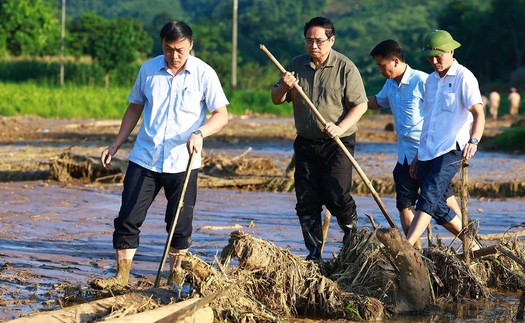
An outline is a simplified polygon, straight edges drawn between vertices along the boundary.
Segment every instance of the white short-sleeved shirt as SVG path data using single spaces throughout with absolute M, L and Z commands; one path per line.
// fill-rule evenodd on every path
M 155 172 L 176 173 L 185 171 L 189 158 L 186 143 L 191 133 L 197 129 L 205 122 L 207 110 L 212 111 L 229 104 L 216 73 L 208 64 L 193 56 L 188 57 L 184 70 L 175 76 L 168 73 L 164 56 L 160 55 L 150 60 L 142 65 L 134 85 L 128 99 L 131 103 L 144 105 L 143 120 L 133 148 L 129 157 L 130 161 Z M 192 169 L 201 167 L 201 155 L 195 157 Z
M 425 84 L 428 74 L 418 70 L 413 70 L 408 64 L 399 85 L 394 79 L 388 79 L 379 93 L 375 96 L 378 104 L 382 107 L 387 108 L 391 108 L 394 118 L 396 132 L 398 139 L 398 162 L 403 164 L 405 156 L 409 165 L 412 162 L 418 150 L 423 123 L 423 103 Z
M 430 160 L 442 155 L 452 150 L 456 149 L 456 141 L 462 150 L 470 138 L 470 126 L 473 120 L 470 109 L 473 105 L 482 103 L 482 99 L 477 80 L 471 71 L 454 60 L 452 65 L 444 77 L 440 77 L 437 72 L 433 72 L 427 79 L 424 99 L 425 115 L 421 139 L 421 144 L 418 150 L 418 159 L 424 161 Z

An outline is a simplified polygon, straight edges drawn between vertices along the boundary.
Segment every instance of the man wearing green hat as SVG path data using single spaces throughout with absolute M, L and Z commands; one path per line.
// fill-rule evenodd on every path
M 454 50 L 461 46 L 446 30 L 436 30 L 429 33 L 424 37 L 422 55 L 427 58 L 435 71 L 427 79 L 424 98 L 424 107 L 425 115 L 418 154 L 411 166 L 411 175 L 417 177 L 421 187 L 421 191 L 416 206 L 417 213 L 408 231 L 407 239 L 413 245 L 420 237 L 433 217 L 438 224 L 454 229 L 458 235 L 462 228 L 461 218 L 453 212 L 446 204 L 446 191 L 450 188 L 453 177 L 458 172 L 463 157 L 468 160 L 473 157 L 484 130 L 485 118 L 481 95 L 477 79 L 470 70 L 458 63 L 454 58 Z

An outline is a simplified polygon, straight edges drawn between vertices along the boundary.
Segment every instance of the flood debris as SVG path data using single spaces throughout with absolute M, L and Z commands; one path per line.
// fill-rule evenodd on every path
M 437 305 L 466 300 L 474 300 L 478 302 L 490 302 L 490 288 L 511 291 L 525 290 L 525 271 L 523 267 L 525 256 L 525 244 L 523 240 L 508 237 L 496 242 L 491 248 L 496 252 L 482 257 L 473 257 L 470 265 L 466 264 L 458 251 L 445 245 L 440 241 L 432 247 L 422 250 L 413 249 L 395 228 L 372 230 L 363 227 L 354 235 L 344 241 L 341 250 L 330 259 L 318 262 L 306 261 L 288 250 L 280 248 L 268 241 L 254 237 L 240 230 L 231 232 L 228 243 L 213 263 L 208 263 L 197 256 L 187 253 L 183 259 L 183 272 L 178 284 L 173 285 L 161 284 L 161 288 L 152 288 L 152 284 L 144 281 L 137 286 L 115 290 L 97 291 L 71 288 L 60 301 L 63 309 L 39 314 L 83 317 L 77 322 L 124 318 L 157 309 L 165 316 L 183 318 L 190 313 L 189 307 L 176 314 L 165 305 L 199 298 L 202 308 L 209 306 L 213 313 L 213 322 L 277 322 L 296 318 L 362 320 L 383 320 L 393 318 L 397 315 L 416 312 L 422 315 Z M 94 297 L 107 298 L 86 302 Z M 518 307 L 517 318 L 524 309 Z
M 203 154 L 203 159 L 198 181 L 198 187 L 216 189 L 237 189 L 247 191 L 290 192 L 294 191 L 293 166 L 293 154 L 289 165 L 284 170 L 277 166 L 272 158 L 267 156 L 251 156 L 252 148 L 248 149 L 236 156 L 231 157 L 223 153 L 215 154 Z M 19 174 L 17 178 L 34 179 L 46 177 L 61 182 L 92 183 L 107 183 L 122 182 L 127 166 L 127 160 L 123 160 L 113 157 L 110 168 L 103 168 L 98 157 L 76 155 L 68 151 L 52 159 L 49 168 L 49 172 L 27 173 Z M 516 179 L 512 180 L 476 181 L 469 183 L 469 194 L 473 197 L 496 198 L 525 196 L 525 182 Z M 378 194 L 390 195 L 395 193 L 395 185 L 392 178 L 375 178 L 370 181 Z M 352 191 L 357 195 L 365 195 L 369 193 L 369 189 L 361 179 L 357 177 L 353 180 Z M 458 190 L 461 183 L 454 179 L 453 184 Z M 12 179 L 16 174 L 10 173 L 5 175 Z M 2 175 L 0 171 L 0 180 Z
M 111 167 L 107 168 L 103 167 L 99 158 L 91 157 L 87 156 L 75 155 L 69 152 L 64 152 L 52 161 L 50 168 L 50 175 L 51 179 L 61 182 L 79 182 L 83 183 L 98 182 L 121 182 L 126 171 L 127 167 L 127 161 L 124 161 L 117 158 L 112 158 Z

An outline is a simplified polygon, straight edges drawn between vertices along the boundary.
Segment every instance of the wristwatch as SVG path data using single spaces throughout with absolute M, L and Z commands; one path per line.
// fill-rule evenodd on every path
M 200 138 L 203 138 L 203 134 L 201 130 L 198 129 L 192 132 L 192 134 L 198 135 L 202 137 Z
M 479 143 L 479 140 L 475 138 L 472 137 L 468 142 L 469 143 L 476 145 L 480 144 Z

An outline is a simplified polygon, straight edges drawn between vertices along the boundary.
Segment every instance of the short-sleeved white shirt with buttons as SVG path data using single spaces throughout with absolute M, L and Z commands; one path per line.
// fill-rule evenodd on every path
M 160 55 L 150 60 L 142 65 L 132 90 L 128 98 L 129 102 L 144 106 L 142 123 L 133 148 L 129 157 L 130 161 L 150 170 L 161 173 L 177 173 L 185 171 L 189 158 L 186 146 L 187 141 L 191 133 L 200 127 L 206 121 L 206 112 L 215 110 L 229 104 L 216 73 L 208 64 L 193 56 L 188 57 L 184 70 L 173 76 L 168 72 L 164 56 Z M 201 154 L 195 157 L 192 169 L 201 167 Z
M 431 160 L 444 154 L 452 150 L 456 149 L 456 141 L 462 150 L 470 138 L 470 128 L 473 118 L 469 108 L 476 104 L 481 104 L 482 100 L 477 80 L 471 71 L 454 60 L 452 65 L 447 72 L 445 76 L 441 77 L 436 71 L 429 75 L 426 84 L 424 100 L 425 114 L 421 138 L 421 142 L 418 152 L 418 159 L 424 161 Z
M 403 165 L 405 157 L 410 165 L 418 150 L 423 123 L 423 101 L 425 84 L 428 74 L 421 71 L 412 69 L 408 64 L 399 85 L 394 79 L 388 79 L 379 93 L 375 95 L 378 104 L 384 108 L 390 108 L 393 114 L 396 132 L 398 139 L 398 162 Z

